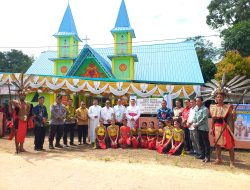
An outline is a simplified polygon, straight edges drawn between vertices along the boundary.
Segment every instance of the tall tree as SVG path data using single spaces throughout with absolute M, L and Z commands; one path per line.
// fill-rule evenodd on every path
M 209 13 L 206 21 L 209 26 L 214 29 L 219 29 L 221 32 L 221 36 L 223 39 L 222 46 L 225 53 L 229 50 L 236 50 L 240 52 L 244 56 L 250 55 L 250 26 L 249 28 L 250 22 L 250 0 L 212 0 L 208 7 Z
M 222 45 L 225 51 L 232 50 L 238 50 L 241 54 L 242 56 L 246 56 L 250 55 L 250 18 L 249 20 L 240 22 L 229 28 L 222 31 L 221 36 L 222 36 L 224 41 L 223 40 Z
M 242 21 L 248 20 L 250 17 L 250 1 L 248 0 L 212 0 L 208 6 L 209 14 L 207 17 L 207 24 L 213 28 L 213 29 L 217 29 L 220 28 L 234 25 Z
M 34 60 L 34 58 L 29 56 L 18 50 L 12 49 L 11 51 L 2 53 L 1 51 L 0 54 L 0 71 L 3 72 L 14 72 L 21 73 L 21 72 L 25 73 L 31 65 Z
M 189 42 L 190 40 L 194 41 L 194 43 L 196 51 L 201 69 L 203 77 L 205 82 L 209 81 L 214 78 L 214 76 L 216 72 L 216 67 L 214 63 L 213 64 L 213 60 L 215 60 L 217 55 L 219 54 L 217 49 L 214 47 L 213 46 L 212 42 L 201 37 L 202 36 L 198 36 L 196 37 L 187 39 Z
M 248 77 L 246 78 L 250 78 L 250 59 L 242 57 L 239 52 L 235 51 L 228 51 L 225 55 L 223 59 L 216 65 L 217 69 L 217 71 L 216 76 L 215 74 L 216 79 L 220 80 L 225 72 L 226 76 L 227 80 L 231 80 L 234 76 L 239 75 L 243 75 Z

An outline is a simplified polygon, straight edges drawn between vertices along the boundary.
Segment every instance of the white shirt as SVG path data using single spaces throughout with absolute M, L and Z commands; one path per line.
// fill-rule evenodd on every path
M 114 109 L 110 107 L 108 109 L 106 106 L 102 108 L 101 111 L 101 117 L 104 121 L 104 124 L 109 124 L 108 120 L 110 120 L 114 119 L 113 115 L 114 117 Z
M 100 114 L 101 108 L 102 107 L 98 105 L 94 106 L 96 105 L 92 105 L 91 107 L 90 105 L 88 112 L 88 116 L 89 116 L 91 120 L 93 120 L 97 119 L 99 121 Z M 97 118 L 94 117 L 97 116 Z
M 116 105 L 115 107 L 114 105 L 114 110 L 116 119 L 118 122 L 122 122 L 122 120 L 126 111 L 126 110 L 125 106 L 121 105 Z
M 187 121 L 188 123 L 192 123 L 193 120 L 195 115 L 195 107 L 197 106 L 190 108 L 189 116 Z M 189 128 L 189 130 L 193 130 L 196 128 L 193 127 L 193 123 Z
M 127 107 L 126 111 L 126 115 L 128 122 L 128 126 L 131 128 L 133 128 L 137 119 L 140 117 L 140 110 L 138 106 L 131 106 L 131 105 Z M 135 120 L 130 120 L 133 118 Z

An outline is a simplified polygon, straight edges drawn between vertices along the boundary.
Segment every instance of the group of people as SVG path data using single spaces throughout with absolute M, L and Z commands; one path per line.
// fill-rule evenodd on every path
M 121 98 L 117 100 L 117 105 L 111 108 L 111 101 L 107 100 L 104 107 L 98 106 L 98 100 L 93 100 L 93 105 L 88 108 L 83 100 L 78 109 L 74 108 L 72 99 L 68 100 L 67 106 L 62 105 L 62 95 L 56 95 L 56 101 L 50 108 L 51 114 L 49 136 L 49 148 L 54 150 L 54 147 L 61 148 L 71 146 L 76 146 L 74 143 L 74 134 L 75 128 L 77 125 L 78 137 L 78 145 L 86 144 L 88 139 L 95 147 L 101 149 L 122 147 L 120 148 L 144 148 L 171 155 L 180 155 L 188 151 L 191 155 L 195 155 L 197 159 L 201 159 L 204 162 L 210 162 L 210 149 L 208 119 L 209 111 L 212 118 L 212 130 L 209 132 L 214 136 L 216 151 L 216 164 L 222 164 L 221 151 L 222 147 L 229 149 L 230 157 L 230 165 L 234 166 L 234 153 L 233 149 L 234 145 L 233 132 L 233 124 L 235 117 L 232 106 L 228 104 L 224 104 L 224 94 L 219 92 L 214 95 L 217 103 L 210 106 L 210 111 L 204 106 L 202 97 L 197 97 L 191 100 L 185 99 L 185 108 L 181 107 L 181 100 L 176 100 L 176 107 L 172 110 L 168 108 L 165 100 L 162 101 L 162 106 L 157 112 L 158 124 L 155 124 L 152 120 L 149 124 L 145 122 L 139 124 L 138 119 L 140 116 L 140 110 L 136 103 L 135 99 L 132 98 L 128 107 L 123 106 Z M 45 126 L 48 119 L 48 114 L 44 102 L 45 97 L 41 96 L 38 99 L 38 104 L 33 108 L 30 104 L 25 101 L 25 92 L 19 93 L 19 100 L 11 100 L 9 109 L 12 113 L 13 119 L 13 123 L 7 124 L 13 129 L 12 138 L 15 136 L 17 153 L 25 151 L 23 145 L 28 125 L 32 127 L 34 121 L 34 133 L 35 131 L 34 150 L 39 151 L 44 150 Z M 59 142 L 63 136 L 63 146 Z M 68 132 L 70 135 L 70 140 L 68 145 Z M 56 137 L 56 143 L 53 142 Z

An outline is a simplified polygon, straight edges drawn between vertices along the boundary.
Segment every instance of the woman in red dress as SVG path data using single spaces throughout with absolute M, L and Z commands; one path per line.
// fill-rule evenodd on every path
M 158 152 L 159 147 L 161 147 L 163 145 L 164 141 L 164 133 L 163 129 L 165 126 L 165 125 L 164 121 L 159 120 L 161 121 L 158 122 L 158 129 L 156 143 L 156 148 Z
M 171 148 L 171 144 L 173 136 L 173 128 L 171 120 L 171 118 L 168 118 L 166 121 L 166 125 L 163 129 L 163 135 L 162 144 L 158 147 L 157 152 L 160 153 L 166 153 L 164 154 L 168 153 Z
M 153 150 L 156 149 L 156 143 L 157 133 L 157 129 L 155 129 L 154 123 L 152 120 L 150 123 L 149 121 L 149 126 L 147 130 L 147 136 L 148 144 L 148 148 L 149 150 Z
M 130 138 L 132 145 L 133 148 L 136 149 L 138 148 L 140 143 L 139 144 L 140 136 L 140 129 L 136 126 L 132 128 L 131 129 L 131 136 Z
M 130 127 L 127 126 L 127 119 L 123 119 L 123 126 L 120 127 L 120 134 L 119 141 L 118 141 L 121 148 L 126 148 L 130 146 L 131 144 L 131 137 L 130 139 L 131 134 Z
M 96 136 L 96 140 L 95 144 L 96 142 L 95 148 L 98 149 L 105 149 L 107 148 L 105 140 L 106 138 L 106 128 L 103 124 L 103 120 L 101 119 L 100 118 L 99 124 L 95 129 Z
M 181 155 L 184 151 L 184 131 L 180 128 L 181 126 L 181 122 L 177 120 L 175 120 L 174 123 L 173 135 L 172 146 L 168 153 L 170 155 Z
M 109 148 L 118 148 L 118 142 L 119 130 L 119 126 L 117 125 L 115 125 L 115 121 L 113 118 L 111 121 L 111 125 L 107 128 L 108 136 L 109 137 L 108 140 L 109 143 L 108 144 Z
M 140 131 L 140 142 L 141 148 L 148 148 L 148 143 L 147 132 L 147 127 L 148 129 L 147 124 L 146 122 L 142 122 L 142 125 Z

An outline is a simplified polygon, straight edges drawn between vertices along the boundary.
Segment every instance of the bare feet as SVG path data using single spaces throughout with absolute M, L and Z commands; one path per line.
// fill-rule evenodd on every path
M 230 162 L 230 168 L 235 168 L 235 163 L 234 162 Z
M 23 148 L 19 150 L 21 151 L 19 152 L 28 152 Z
M 221 159 L 216 159 L 214 163 L 216 165 L 221 165 L 223 162 L 223 160 Z

